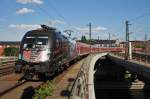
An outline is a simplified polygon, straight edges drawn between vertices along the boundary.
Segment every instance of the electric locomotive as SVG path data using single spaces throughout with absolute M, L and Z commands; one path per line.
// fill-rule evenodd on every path
M 53 75 L 54 74 L 67 67 L 70 61 L 74 60 L 77 56 L 76 45 L 76 41 L 72 40 L 68 37 L 67 36 L 62 34 L 61 32 L 54 28 L 46 26 L 47 25 L 41 25 L 41 28 L 27 32 L 24 36 L 21 42 L 19 56 L 15 66 L 15 71 L 18 72 L 23 72 L 25 76 L 26 79 L 32 79 L 35 75 L 39 77 L 40 75 L 49 76 Z

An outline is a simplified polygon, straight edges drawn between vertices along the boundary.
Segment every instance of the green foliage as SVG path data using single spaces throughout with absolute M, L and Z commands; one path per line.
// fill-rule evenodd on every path
M 145 49 L 145 45 L 137 45 L 133 47 L 137 48 L 140 48 Z
M 48 96 L 51 96 L 53 93 L 53 89 L 54 91 L 53 85 L 51 81 L 47 81 L 46 84 L 42 85 L 39 89 L 35 90 L 35 93 L 32 99 L 44 99 Z
M 19 48 L 13 47 L 9 47 L 4 49 L 4 53 L 2 53 L 6 56 L 17 56 L 19 52 Z
M 87 40 L 85 36 L 82 36 L 80 42 L 87 43 L 89 44 L 90 42 L 91 41 Z
M 81 39 L 82 42 L 86 42 L 87 41 L 85 36 L 82 36 Z
M 130 75 L 129 71 L 126 71 L 124 75 L 124 79 L 127 81 L 130 81 L 131 79 L 131 73 Z

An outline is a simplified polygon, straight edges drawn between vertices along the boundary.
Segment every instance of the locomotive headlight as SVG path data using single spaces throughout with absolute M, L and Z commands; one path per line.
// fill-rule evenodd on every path
M 21 53 L 19 53 L 18 58 L 19 60 L 23 58 L 22 57 Z
M 42 62 L 48 61 L 49 59 L 48 51 L 46 50 L 47 51 L 42 51 L 40 55 L 40 59 L 38 59 Z

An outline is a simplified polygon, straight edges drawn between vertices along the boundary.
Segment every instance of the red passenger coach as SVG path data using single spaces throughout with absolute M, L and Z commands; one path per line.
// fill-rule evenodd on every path
M 81 55 L 86 55 L 90 53 L 90 45 L 88 44 L 83 43 L 79 42 L 77 42 L 77 51 L 78 55 L 83 56 Z
M 102 52 L 123 52 L 124 50 L 124 48 L 120 47 L 99 47 L 91 45 L 91 49 L 90 46 L 90 45 L 85 43 L 77 42 L 77 52 L 79 56 L 86 55 L 90 53 L 91 51 L 91 53 Z

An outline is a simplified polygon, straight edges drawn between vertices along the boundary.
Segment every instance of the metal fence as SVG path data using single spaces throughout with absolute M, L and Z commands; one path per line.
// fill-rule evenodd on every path
M 150 55 L 143 54 L 137 53 L 132 53 L 132 60 L 136 61 L 137 62 L 146 64 L 150 64 Z M 124 59 L 125 59 L 125 53 L 110 53 L 116 56 L 118 56 Z

